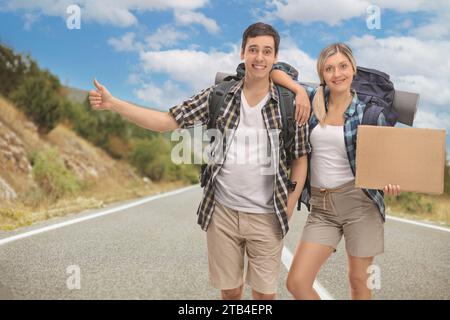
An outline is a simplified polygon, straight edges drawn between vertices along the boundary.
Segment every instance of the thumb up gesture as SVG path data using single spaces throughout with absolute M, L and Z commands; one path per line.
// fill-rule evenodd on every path
M 114 98 L 108 90 L 95 79 L 94 80 L 94 84 L 96 88 L 96 90 L 91 90 L 89 93 L 89 101 L 92 108 L 98 110 L 111 110 L 113 105 L 113 100 Z

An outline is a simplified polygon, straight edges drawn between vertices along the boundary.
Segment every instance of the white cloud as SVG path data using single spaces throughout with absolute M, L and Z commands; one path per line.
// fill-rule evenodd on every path
M 23 18 L 25 22 L 24 27 L 24 29 L 28 31 L 31 30 L 33 24 L 38 21 L 40 17 L 39 16 L 38 14 L 32 13 L 31 12 L 29 13 L 24 14 Z
M 175 10 L 175 16 L 176 22 L 181 25 L 199 24 L 205 27 L 207 31 L 213 34 L 219 33 L 220 29 L 216 22 L 212 19 L 208 18 L 203 14 L 198 12 L 190 11 L 185 11 Z
M 161 88 L 153 83 L 143 84 L 140 88 L 135 90 L 134 92 L 137 97 L 143 101 L 150 104 L 149 107 L 154 107 L 167 110 L 169 108 L 180 103 L 190 96 L 188 93 L 181 90 L 179 86 L 171 81 L 166 81 Z
M 296 68 L 299 72 L 299 80 L 307 82 L 319 82 L 316 70 L 316 61 L 312 58 L 306 53 L 297 47 L 294 41 L 289 37 L 283 37 L 282 39 L 280 48 L 278 56 L 278 61 L 286 62 L 290 64 Z
M 179 40 L 183 40 L 188 39 L 188 34 L 178 31 L 174 27 L 167 25 L 157 28 L 156 32 L 146 38 L 147 47 L 153 50 L 159 50 L 164 47 L 164 48 L 169 47 L 176 45 Z
M 36 1 L 20 0 L 12 0 L 1 7 L 4 10 L 14 11 L 19 10 L 37 12 L 52 16 L 58 16 L 63 18 L 67 18 L 66 10 L 69 5 L 76 4 L 80 6 L 83 20 L 114 25 L 122 27 L 128 27 L 137 24 L 137 17 L 131 12 L 136 11 L 140 12 L 162 10 L 193 10 L 201 8 L 207 4 L 210 0 L 192 0 L 188 1 L 182 0 L 118 0 L 114 1 L 106 0 L 40 0 Z
M 208 53 L 194 50 L 179 50 L 153 51 L 141 52 L 140 57 L 143 70 L 147 73 L 160 73 L 167 74 L 172 80 L 180 82 L 189 86 L 194 90 L 199 90 L 207 87 L 213 84 L 214 79 L 216 72 L 220 71 L 227 72 L 233 72 L 240 61 L 239 56 L 239 50 L 236 45 L 231 51 L 227 52 L 212 51 Z
M 448 12 L 449 6 L 448 0 L 415 0 L 403 1 L 381 0 L 343 0 L 339 1 L 331 0 L 301 1 L 293 0 L 273 0 L 268 3 L 265 13 L 266 17 L 271 18 L 277 18 L 289 23 L 297 22 L 306 24 L 314 22 L 323 22 L 333 26 L 350 19 L 357 17 L 365 17 L 367 13 L 366 11 L 369 6 L 374 5 L 378 6 L 382 11 L 388 9 L 400 12 L 414 12 L 421 11 L 434 13 L 440 16 L 444 12 Z M 448 23 L 444 16 L 439 22 L 430 22 L 438 28 L 444 24 L 448 27 Z
M 415 121 L 414 127 L 423 128 L 447 129 L 447 134 L 450 133 L 450 114 L 442 112 L 437 113 L 425 110 L 418 110 Z
M 422 39 L 448 39 L 450 36 L 450 1 L 446 6 L 442 8 L 430 22 L 420 26 L 412 30 L 412 34 Z
M 142 81 L 140 75 L 136 73 L 133 73 L 129 75 L 127 79 L 127 83 L 132 85 L 136 85 L 141 83 Z
M 366 12 L 366 8 L 370 5 L 370 1 L 352 0 L 347 0 L 337 1 L 333 0 L 303 1 L 289 0 L 285 1 L 275 0 L 269 4 L 276 9 L 275 10 L 266 12 L 271 17 L 278 18 L 289 23 L 295 22 L 310 23 L 318 21 L 323 21 L 330 25 L 335 25 L 345 20 L 358 16 L 362 16 Z
M 121 52 L 132 52 L 134 51 L 139 52 L 147 49 L 158 50 L 162 48 L 171 47 L 176 46 L 179 40 L 184 40 L 190 37 L 185 33 L 178 31 L 173 27 L 169 25 L 166 25 L 159 28 L 151 35 L 146 37 L 144 42 L 137 41 L 135 33 L 131 32 L 126 33 L 119 38 L 110 38 L 108 42 L 116 51 Z
M 139 51 L 143 49 L 143 47 L 142 43 L 136 42 L 135 39 L 135 34 L 131 32 L 125 34 L 120 38 L 111 38 L 108 40 L 108 44 L 110 44 L 116 51 L 121 52 L 126 52 Z

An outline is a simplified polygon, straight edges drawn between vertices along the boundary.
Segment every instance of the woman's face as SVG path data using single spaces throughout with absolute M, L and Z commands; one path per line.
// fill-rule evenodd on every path
M 338 93 L 349 92 L 352 83 L 354 72 L 352 65 L 348 58 L 344 55 L 339 52 L 326 59 L 323 71 L 323 77 L 326 84 L 329 88 L 331 93 Z

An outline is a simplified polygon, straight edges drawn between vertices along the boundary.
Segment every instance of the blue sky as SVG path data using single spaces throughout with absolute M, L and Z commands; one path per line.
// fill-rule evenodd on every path
M 116 96 L 147 106 L 165 110 L 203 88 L 211 85 L 216 71 L 233 71 L 239 60 L 239 49 L 243 30 L 253 22 L 262 21 L 272 24 L 282 36 L 279 58 L 292 64 L 300 70 L 301 80 L 316 81 L 315 60 L 321 49 L 329 43 L 343 41 L 352 46 L 358 64 L 382 70 L 391 75 L 396 88 L 421 93 L 421 105 L 415 121 L 415 127 L 444 128 L 450 133 L 450 2 L 446 0 L 389 0 L 368 1 L 364 0 L 323 0 L 307 1 L 277 0 L 256 1 L 232 0 L 225 1 L 203 0 L 154 0 L 150 1 L 126 0 L 106 1 L 47 0 L 35 1 L 16 0 L 6 1 L 0 0 L 0 41 L 22 53 L 30 53 L 39 64 L 58 76 L 63 84 L 83 89 L 92 89 L 91 82 L 94 76 Z M 67 7 L 76 3 L 80 9 L 81 29 L 68 29 L 66 23 L 68 16 Z M 380 11 L 381 29 L 369 29 L 367 25 L 367 8 L 374 4 Z

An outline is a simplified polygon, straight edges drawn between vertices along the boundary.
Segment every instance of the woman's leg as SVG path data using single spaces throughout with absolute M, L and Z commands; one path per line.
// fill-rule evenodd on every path
M 355 257 L 348 254 L 349 275 L 349 279 L 351 290 L 351 296 L 352 300 L 367 300 L 371 299 L 372 293 L 367 284 L 367 281 L 370 275 L 367 271 L 369 267 L 372 263 L 374 258 L 372 257 Z
M 322 265 L 330 256 L 334 252 L 334 247 L 308 242 L 300 241 L 295 254 L 287 279 L 287 290 L 293 295 L 295 299 L 304 300 L 320 300 L 319 296 L 313 288 L 313 284 L 319 270 Z

